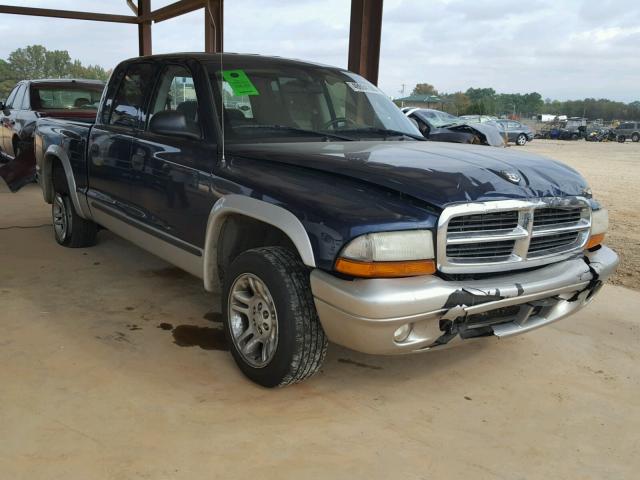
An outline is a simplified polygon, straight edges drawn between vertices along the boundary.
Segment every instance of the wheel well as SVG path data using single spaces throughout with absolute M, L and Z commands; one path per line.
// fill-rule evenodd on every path
M 62 162 L 57 157 L 53 157 L 50 161 L 51 184 L 52 188 L 52 197 L 55 191 L 62 192 L 68 192 L 68 186 L 66 176 Z
M 259 247 L 272 246 L 281 246 L 298 255 L 298 251 L 289 237 L 281 230 L 274 226 L 241 214 L 231 214 L 226 216 L 220 232 L 217 252 L 218 274 L 220 279 L 224 278 L 224 274 L 234 259 L 244 251 Z

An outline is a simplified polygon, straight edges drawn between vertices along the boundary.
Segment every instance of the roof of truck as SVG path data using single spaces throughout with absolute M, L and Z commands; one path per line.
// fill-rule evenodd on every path
M 266 62 L 271 61 L 281 63 L 297 64 L 303 66 L 315 66 L 327 68 L 332 68 L 342 70 L 346 70 L 345 68 L 313 62 L 296 59 L 292 59 L 276 56 L 268 56 L 256 54 L 226 52 L 222 53 L 223 60 L 228 57 L 235 60 L 258 61 Z M 200 61 L 220 60 L 221 54 L 217 53 L 191 52 L 178 52 L 174 53 L 160 54 L 141 57 L 134 57 L 124 61 L 126 62 L 146 59 L 148 60 L 159 59 L 183 59 L 186 57 Z
M 67 84 L 78 83 L 91 84 L 104 85 L 105 82 L 101 80 L 89 79 L 63 79 L 57 78 L 59 79 L 38 79 L 26 80 L 33 84 Z

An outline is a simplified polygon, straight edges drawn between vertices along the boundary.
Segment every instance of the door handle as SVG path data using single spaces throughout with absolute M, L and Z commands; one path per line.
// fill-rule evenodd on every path
M 131 159 L 132 167 L 135 170 L 142 171 L 144 167 L 144 163 L 146 155 L 143 149 L 137 149 L 136 153 L 132 155 Z

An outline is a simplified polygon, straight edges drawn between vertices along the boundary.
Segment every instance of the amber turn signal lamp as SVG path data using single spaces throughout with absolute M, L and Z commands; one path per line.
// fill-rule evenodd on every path
M 434 260 L 391 261 L 383 262 L 363 262 L 343 258 L 339 258 L 336 263 L 335 269 L 339 272 L 348 275 L 357 277 L 374 278 L 404 277 L 434 274 L 436 269 Z
M 602 233 L 600 234 L 592 235 L 589 239 L 585 248 L 590 249 L 603 243 L 604 241 L 605 235 L 606 234 Z

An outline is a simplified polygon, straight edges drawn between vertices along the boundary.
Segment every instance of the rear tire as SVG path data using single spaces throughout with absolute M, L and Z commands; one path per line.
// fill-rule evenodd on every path
M 78 215 L 68 194 L 56 191 L 52 207 L 52 218 L 54 229 L 54 236 L 57 243 L 63 246 L 71 248 L 81 248 L 93 246 L 96 242 L 98 227 L 94 222 L 83 219 Z
M 527 139 L 526 135 L 522 134 L 519 134 L 517 138 L 515 143 L 519 146 L 523 146 L 526 145 L 527 141 Z
M 328 342 L 317 315 L 310 286 L 308 270 L 296 255 L 282 247 L 262 247 L 243 252 L 232 263 L 226 273 L 222 298 L 225 331 L 231 352 L 241 371 L 253 382 L 266 387 L 278 387 L 300 382 L 314 375 L 320 368 L 325 357 Z
M 634 133 L 631 138 L 633 142 L 639 142 L 640 140 L 640 134 L 636 133 Z

